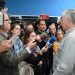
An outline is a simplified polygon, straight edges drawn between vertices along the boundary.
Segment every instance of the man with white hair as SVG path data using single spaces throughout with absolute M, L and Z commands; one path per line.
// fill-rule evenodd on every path
M 54 64 L 53 65 L 55 69 L 54 70 L 53 75 L 75 75 L 75 9 L 68 9 L 70 10 L 65 10 L 62 14 L 61 21 L 61 25 L 63 28 L 63 29 L 65 32 L 66 33 L 64 38 L 60 45 L 59 44 L 58 52 L 55 54 L 54 59 Z

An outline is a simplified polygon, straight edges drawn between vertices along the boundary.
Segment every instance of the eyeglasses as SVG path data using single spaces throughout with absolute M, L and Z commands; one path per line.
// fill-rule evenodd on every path
M 13 29 L 20 30 L 21 30 L 21 28 L 15 28 Z
M 6 21 L 10 21 L 10 19 L 5 19 L 7 20 L 3 20 Z

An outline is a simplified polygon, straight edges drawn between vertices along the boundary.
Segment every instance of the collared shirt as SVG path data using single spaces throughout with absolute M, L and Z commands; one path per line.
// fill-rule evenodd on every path
M 65 36 L 63 40 L 59 46 L 58 51 L 54 56 L 54 58 L 53 67 L 54 71 L 53 75 L 75 75 L 75 28 L 71 28 L 67 30 Z

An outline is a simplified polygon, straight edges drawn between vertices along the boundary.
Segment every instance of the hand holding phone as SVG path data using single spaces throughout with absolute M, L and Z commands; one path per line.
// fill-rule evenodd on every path
M 32 49 L 36 46 L 36 42 L 35 41 L 31 41 L 26 45 L 31 49 Z

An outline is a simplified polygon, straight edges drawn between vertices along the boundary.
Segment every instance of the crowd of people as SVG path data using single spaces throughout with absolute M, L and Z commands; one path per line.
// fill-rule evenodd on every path
M 22 29 L 20 24 L 18 23 L 11 24 L 11 20 L 9 18 L 8 13 L 4 11 L 0 11 L 3 15 L 3 25 L 0 26 L 0 75 L 75 75 L 75 59 L 74 61 L 75 55 L 75 21 L 75 9 L 68 9 L 63 12 L 59 23 L 59 27 L 57 29 L 55 23 L 51 23 L 48 27 L 46 21 L 42 19 L 39 19 L 36 24 L 36 26 L 31 23 L 25 23 L 24 28 Z M 55 40 L 53 38 L 54 36 Z M 34 28 L 37 27 L 36 29 Z

